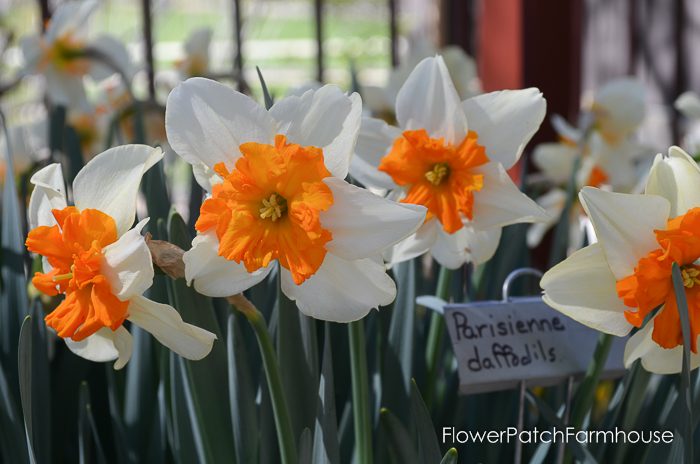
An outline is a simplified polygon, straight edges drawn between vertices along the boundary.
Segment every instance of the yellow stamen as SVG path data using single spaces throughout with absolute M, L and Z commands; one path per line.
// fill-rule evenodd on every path
M 285 199 L 276 193 L 270 195 L 269 199 L 262 199 L 262 206 L 259 211 L 261 219 L 270 219 L 274 222 L 280 218 L 286 211 L 287 207 Z
M 681 270 L 681 275 L 683 279 L 683 283 L 686 288 L 693 288 L 695 285 L 700 284 L 700 270 L 696 268 L 692 267 L 688 267 Z
M 425 178 L 432 184 L 436 186 L 440 185 L 444 179 L 448 176 L 450 171 L 447 163 L 436 163 L 430 170 L 425 173 Z

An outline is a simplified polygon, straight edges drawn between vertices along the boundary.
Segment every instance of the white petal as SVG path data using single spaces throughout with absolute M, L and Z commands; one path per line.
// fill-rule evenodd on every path
M 545 175 L 550 180 L 556 184 L 564 184 L 570 181 L 578 151 L 576 147 L 561 143 L 543 143 L 536 146 L 532 154 L 532 158 L 534 163 Z
M 266 110 L 249 97 L 215 81 L 203 78 L 191 78 L 179 85 L 169 94 L 166 106 L 166 129 L 168 141 L 175 152 L 192 165 L 201 162 L 210 167 L 220 162 L 224 162 L 228 169 L 232 169 L 240 154 L 239 148 L 241 144 L 249 142 L 272 144 L 275 135 L 274 122 Z
M 653 230 L 658 229 L 665 229 L 669 211 L 669 203 L 663 197 L 648 195 L 635 195 L 609 192 L 585 186 L 578 196 L 592 223 L 609 265 L 616 279 L 622 279 L 632 274 L 639 260 L 653 250 L 659 248 Z
M 106 35 L 102 35 L 89 44 L 89 48 L 96 51 L 107 59 L 110 63 L 118 68 L 124 75 L 130 82 L 135 72 L 128 50 L 125 45 L 120 41 L 114 37 Z M 98 58 L 91 61 L 90 75 L 96 80 L 101 81 L 115 74 L 116 72 L 112 66 L 106 65 Z
M 369 111 L 373 116 L 378 116 L 386 114 L 393 114 L 395 110 L 395 95 L 392 96 L 390 92 L 385 88 L 374 86 L 362 86 L 360 90 L 362 97 L 363 105 L 364 109 Z
M 632 327 L 624 316 L 624 311 L 629 309 L 617 295 L 615 277 L 612 273 L 600 244 L 594 244 L 581 249 L 545 273 L 540 283 L 544 291 L 543 300 L 552 307 L 579 322 L 600 331 L 619 336 L 627 335 Z
M 467 262 L 473 261 L 477 264 L 481 264 L 491 258 L 495 252 L 500 240 L 501 232 L 501 228 L 495 228 L 483 231 L 478 231 L 470 226 L 466 226 L 452 234 L 448 234 L 442 227 L 438 227 L 437 238 L 430 250 L 431 254 L 439 264 L 450 269 L 457 269 Z
M 197 182 L 206 192 L 211 193 L 214 185 L 223 182 L 222 178 L 212 169 L 200 162 L 196 163 L 192 165 L 193 174 Z
M 396 139 L 401 136 L 401 131 L 381 120 L 372 118 L 363 118 L 361 124 L 354 155 L 351 159 L 350 168 L 350 174 L 367 187 L 390 189 L 397 187 L 389 175 L 377 170 L 382 158 L 388 153 Z
M 191 249 L 184 253 L 183 259 L 185 266 L 185 277 L 189 285 L 194 280 L 194 287 L 198 292 L 211 297 L 226 297 L 240 293 L 255 285 L 264 279 L 274 266 L 273 262 L 266 268 L 260 269 L 252 273 L 248 272 L 244 265 L 226 259 L 218 255 L 219 242 L 214 232 L 200 234 L 193 240 Z
M 85 0 L 83 1 L 70 1 L 62 3 L 54 12 L 47 29 L 46 34 L 47 40 L 52 41 L 65 35 L 71 35 L 77 38 L 83 38 L 87 33 L 88 21 L 99 5 L 99 2 L 95 0 Z
M 469 254 L 468 261 L 472 262 L 477 265 L 484 263 L 493 257 L 499 245 L 502 231 L 500 227 L 484 230 L 477 230 L 467 225 L 463 228 L 466 231 Z
M 641 359 L 641 363 L 645 370 L 653 373 L 662 374 L 675 374 L 682 371 L 682 367 L 683 345 L 670 349 L 663 348 L 652 339 L 655 315 L 654 319 L 650 320 L 645 326 L 629 338 L 625 347 L 624 358 L 625 367 L 629 368 L 635 360 Z M 690 363 L 691 370 L 700 367 L 700 355 L 691 352 Z
M 135 227 L 124 234 L 116 241 L 103 249 L 103 259 L 101 267 L 101 272 L 109 281 L 113 294 L 118 298 L 123 301 L 142 294 L 152 285 L 154 274 L 151 254 L 141 232 L 142 228 L 147 224 L 149 219 L 147 218 L 138 223 Z
M 674 103 L 674 107 L 684 115 L 695 120 L 700 118 L 700 96 L 692 91 L 686 91 L 679 96 Z
M 442 57 L 438 56 L 424 59 L 417 65 L 401 88 L 397 96 L 396 115 L 400 127 L 405 130 L 424 129 L 433 137 L 444 137 L 448 143 L 459 143 L 466 135 L 468 130 L 466 118 L 461 107 L 461 102 Z
M 72 352 L 81 357 L 88 360 L 98 362 L 103 362 L 116 360 L 114 365 L 114 369 L 118 370 L 124 367 L 131 357 L 132 351 L 132 338 L 129 332 L 122 325 L 115 331 L 105 327 L 101 328 L 97 332 L 81 341 L 77 342 L 69 338 L 65 338 L 66 345 Z
M 326 166 L 334 176 L 343 179 L 347 176 L 351 157 L 353 153 L 360 126 L 362 106 L 361 98 L 357 93 L 347 96 L 335 85 L 326 85 L 317 90 L 309 90 L 301 96 L 289 96 L 275 103 L 270 110 L 270 114 L 278 123 L 278 132 L 286 135 L 289 142 L 307 146 L 322 147 Z
M 333 193 L 333 205 L 320 215 L 321 225 L 332 233 L 333 239 L 325 246 L 329 252 L 348 260 L 359 259 L 379 255 L 387 248 L 414 233 L 425 220 L 426 208 L 418 205 L 402 204 L 382 198 L 366 190 L 352 185 L 338 178 L 329 177 L 324 180 Z
M 546 111 L 546 102 L 539 90 L 534 87 L 522 90 L 507 90 L 479 95 L 463 102 L 462 108 L 467 118 L 469 129 L 476 132 L 478 137 L 478 143 L 486 148 L 486 155 L 493 161 L 499 162 L 509 169 L 519 159 L 526 145 L 539 128 L 544 118 Z
M 528 229 L 527 236 L 527 243 L 529 247 L 533 248 L 539 245 L 546 232 L 556 224 L 559 220 L 565 205 L 567 195 L 565 191 L 560 189 L 553 189 L 537 198 L 536 202 L 545 210 L 549 218 L 547 221 L 532 224 Z
M 216 335 L 206 330 L 184 322 L 177 310 L 170 306 L 152 301 L 142 296 L 137 296 L 130 300 L 128 320 L 152 334 L 159 342 L 184 358 L 192 360 L 199 360 L 208 355 L 212 348 Z
M 45 167 L 38 171 L 30 178 L 30 182 L 35 186 L 30 198 L 28 210 L 28 221 L 30 230 L 42 225 L 50 226 L 56 224 L 55 219 L 51 213 L 52 209 L 64 209 L 67 205 L 65 191 L 64 181 L 59 163 L 54 163 Z
M 141 180 L 146 171 L 163 158 L 163 153 L 161 149 L 143 145 L 126 145 L 112 148 L 96 156 L 85 165 L 77 175 L 73 183 L 73 189 L 75 204 L 79 210 L 90 208 L 99 210 L 109 215 L 115 220 L 119 237 L 131 228 L 135 218 L 136 202 Z
M 192 56 L 197 56 L 208 57 L 209 53 L 209 49 L 213 32 L 211 28 L 207 27 L 200 27 L 191 32 L 184 44 L 184 49 L 187 55 Z
M 484 184 L 482 190 L 474 193 L 474 211 L 472 225 L 476 228 L 482 230 L 518 223 L 533 222 L 546 222 L 549 218 L 545 211 L 531 199 L 519 190 L 508 175 L 502 165 L 494 163 L 489 163 L 474 170 L 484 175 Z
M 373 308 L 390 304 L 396 296 L 396 287 L 394 282 L 386 273 L 383 263 L 372 259 L 346 260 L 329 253 L 316 273 L 299 286 L 294 283 L 288 270 L 281 268 L 282 276 L 282 290 L 290 299 L 295 300 L 300 311 L 308 316 L 333 322 L 350 322 L 361 319 Z
M 89 111 L 89 105 L 85 91 L 82 77 L 70 75 L 60 72 L 50 66 L 45 70 L 46 88 L 46 92 L 49 100 L 56 105 L 60 105 L 83 111 Z
M 480 84 L 478 80 L 476 62 L 471 56 L 467 55 L 461 47 L 457 46 L 447 46 L 441 50 L 444 61 L 460 98 L 468 98 L 481 92 Z
M 667 158 L 660 154 L 656 156 L 646 184 L 646 193 L 665 197 L 670 203 L 670 217 L 675 217 L 686 213 L 689 209 L 700 206 L 700 168 L 694 160 L 688 154 L 678 147 L 674 146 L 669 149 Z
M 628 133 L 636 129 L 643 120 L 645 115 L 645 86 L 635 78 L 621 78 L 609 82 L 600 89 L 595 99 L 594 111 L 596 111 L 600 126 L 603 131 L 624 134 Z
M 434 218 L 427 221 L 419 227 L 416 233 L 406 238 L 384 253 L 385 260 L 391 264 L 395 264 L 409 260 L 428 252 L 435 243 L 437 239 L 439 230 L 442 228 L 438 221 Z
M 38 72 L 37 67 L 42 55 L 41 40 L 38 35 L 23 36 L 19 42 L 20 49 L 22 53 L 23 65 L 23 72 L 26 74 L 33 74 Z

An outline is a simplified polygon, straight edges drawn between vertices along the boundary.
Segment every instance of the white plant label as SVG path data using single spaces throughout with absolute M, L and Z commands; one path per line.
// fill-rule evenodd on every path
M 458 364 L 461 392 L 466 394 L 515 388 L 521 380 L 528 386 L 543 386 L 558 383 L 570 376 L 583 376 L 592 358 L 600 333 L 573 320 L 547 306 L 540 297 L 513 298 L 507 302 L 493 301 L 446 305 L 444 315 Z M 626 338 L 615 337 L 602 375 L 606 379 L 624 374 L 623 357 Z

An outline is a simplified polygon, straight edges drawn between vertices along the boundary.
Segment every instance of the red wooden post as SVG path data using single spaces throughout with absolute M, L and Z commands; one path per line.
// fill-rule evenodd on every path
M 480 14 L 477 20 L 478 30 L 478 59 L 479 71 L 486 91 L 508 88 L 538 87 L 544 94 L 548 104 L 548 115 L 558 113 L 570 120 L 575 120 L 580 105 L 582 0 L 563 1 L 559 0 L 482 0 Z M 555 138 L 555 134 L 549 123 L 545 122 L 536 137 L 536 141 L 551 140 Z

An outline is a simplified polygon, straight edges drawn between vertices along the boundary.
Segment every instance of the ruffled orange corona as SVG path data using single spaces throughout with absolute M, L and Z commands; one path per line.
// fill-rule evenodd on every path
M 117 231 L 115 222 L 111 216 L 94 209 L 85 209 L 79 212 L 75 207 L 67 207 L 61 210 L 53 209 L 52 213 L 58 225 L 37 227 L 29 232 L 26 242 L 28 250 L 44 256 L 53 269 L 47 273 L 36 273 L 32 280 L 33 285 L 42 292 L 51 296 L 61 293 L 67 296 L 56 309 L 46 316 L 45 320 L 48 326 L 54 328 L 59 336 L 79 341 L 93 334 L 103 327 L 108 327 L 115 331 L 127 318 L 128 301 L 121 301 L 114 295 L 107 279 L 100 271 L 103 258 L 102 249 L 117 240 Z
M 617 293 L 626 306 L 638 309 L 626 311 L 625 315 L 628 321 L 637 327 L 641 327 L 647 315 L 659 306 L 664 305 L 664 309 L 660 311 L 654 320 L 652 339 L 664 348 L 673 348 L 682 344 L 683 340 L 678 309 L 672 279 L 672 266 L 674 262 L 680 266 L 688 305 L 691 330 L 691 350 L 697 354 L 697 337 L 700 332 L 700 266 L 694 263 L 700 258 L 700 208 L 693 208 L 683 215 L 669 220 L 667 230 L 656 230 L 655 234 L 660 247 L 639 260 L 633 274 L 617 282 Z
M 407 192 L 401 202 L 422 205 L 428 209 L 427 220 L 433 217 L 438 219 L 447 233 L 455 233 L 463 227 L 461 213 L 470 220 L 473 218 L 473 193 L 482 189 L 484 176 L 473 169 L 489 162 L 484 147 L 477 143 L 477 134 L 471 130 L 459 145 L 446 144 L 443 138 L 431 138 L 425 129 L 403 131 L 402 136 L 396 139 L 390 151 L 381 161 L 378 169 L 390 175 L 395 183 L 406 188 Z
M 331 175 L 325 166 L 323 153 L 320 148 L 288 144 L 284 135 L 276 135 L 274 146 L 252 142 L 240 145 L 241 155 L 230 173 L 221 162 L 213 168 L 224 181 L 213 187 L 212 196 L 203 203 L 195 228 L 201 233 L 214 230 L 219 240 L 218 254 L 227 259 L 244 264 L 248 272 L 253 272 L 276 260 L 291 273 L 295 283 L 299 285 L 314 274 L 322 264 L 326 254 L 325 244 L 332 239 L 332 234 L 320 224 L 320 212 L 328 210 L 333 203 L 332 191 L 322 180 Z

